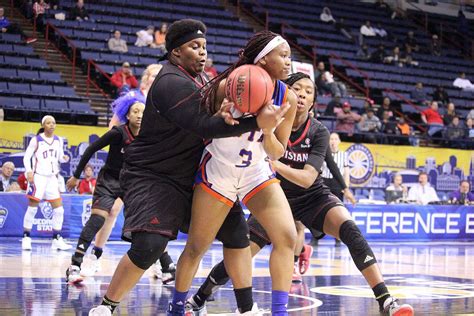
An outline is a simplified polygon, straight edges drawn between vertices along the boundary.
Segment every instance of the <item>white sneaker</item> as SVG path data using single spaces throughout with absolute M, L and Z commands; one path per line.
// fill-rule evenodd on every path
M 112 314 L 111 310 L 107 307 L 103 305 L 100 305 L 90 310 L 88 315 L 91 316 L 111 316 Z
M 263 316 L 263 311 L 258 308 L 257 303 L 254 303 L 251 310 L 244 313 L 239 313 L 241 312 L 237 309 L 235 313 L 237 315 L 257 316 Z
M 72 246 L 68 244 L 64 241 L 62 237 L 58 237 L 58 238 L 53 239 L 51 247 L 51 249 L 56 250 L 68 250 L 72 248 Z
M 83 279 L 80 272 L 81 271 L 80 267 L 79 267 L 75 265 L 71 265 L 66 272 L 66 279 L 69 284 L 77 284 L 83 281 Z
M 152 269 L 152 274 L 155 279 L 160 280 L 162 279 L 162 268 L 161 264 L 159 260 L 158 260 L 153 264 Z
M 81 275 L 87 277 L 93 277 L 100 269 L 100 262 L 95 255 L 91 254 L 84 256 L 84 260 L 81 266 Z
M 25 236 L 25 237 L 22 238 L 22 250 L 32 250 L 32 241 L 30 237 Z

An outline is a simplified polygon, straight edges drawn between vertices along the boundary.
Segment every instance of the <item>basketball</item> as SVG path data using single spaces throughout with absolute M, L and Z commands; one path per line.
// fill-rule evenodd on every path
M 244 65 L 234 69 L 227 79 L 225 93 L 227 98 L 234 103 L 235 108 L 241 112 L 254 114 L 258 112 L 260 108 L 271 100 L 274 88 L 272 81 L 268 73 L 263 69 L 254 65 Z

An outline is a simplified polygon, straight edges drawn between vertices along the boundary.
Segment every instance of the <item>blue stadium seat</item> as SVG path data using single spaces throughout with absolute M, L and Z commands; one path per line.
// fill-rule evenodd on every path
M 24 55 L 33 55 L 34 53 L 33 47 L 32 46 L 20 45 L 15 45 L 13 46 L 14 52 Z
M 72 87 L 66 86 L 53 86 L 53 90 L 56 95 L 64 96 L 68 97 L 69 96 L 77 96 L 74 89 Z
M 40 111 L 41 99 L 35 98 L 36 99 L 31 98 L 27 98 L 23 97 L 22 99 L 22 103 L 23 107 L 29 110 L 35 110 Z
M 71 111 L 78 113 L 87 113 L 94 114 L 94 111 L 93 111 L 88 103 L 84 102 L 69 101 L 69 107 Z
M 67 101 L 63 100 L 56 100 L 46 99 L 44 100 L 43 109 L 50 110 L 52 110 L 56 112 L 70 112 L 68 106 Z
M 17 97 L 12 97 L 0 96 L 0 107 L 7 108 L 16 108 L 21 107 L 21 98 Z
M 59 73 L 55 72 L 39 71 L 39 73 L 40 79 L 49 81 L 62 82 L 62 81 L 61 77 Z
M 30 93 L 30 84 L 26 83 L 15 83 L 9 82 L 8 85 L 8 90 L 9 88 L 10 92 L 19 93 Z
M 53 95 L 53 89 L 51 85 L 45 85 L 35 84 L 31 84 L 31 92 L 35 94 L 42 95 Z
M 15 66 L 21 66 L 25 65 L 25 58 L 23 57 L 5 56 L 4 55 L 4 60 L 5 64 L 7 64 Z
M 43 68 L 48 68 L 48 65 L 46 61 L 42 59 L 32 58 L 26 58 L 26 62 L 30 67 Z
M 35 80 L 39 79 L 39 76 L 38 71 L 34 70 L 27 70 L 17 69 L 18 77 L 26 79 L 31 79 Z
M 16 69 L 4 68 L 6 69 L 1 69 L 0 73 L 0 77 L 5 78 L 14 79 L 12 78 L 17 78 L 17 71 Z
M 0 81 L 0 92 L 8 92 L 8 87 L 7 82 Z

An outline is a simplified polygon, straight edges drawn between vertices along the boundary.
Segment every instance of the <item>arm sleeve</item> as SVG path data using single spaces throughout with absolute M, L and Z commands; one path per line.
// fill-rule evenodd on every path
M 64 149 L 64 141 L 62 137 L 59 137 L 60 146 L 59 151 L 59 159 L 58 159 L 60 163 L 62 163 L 66 162 L 63 157 L 65 156 Z
M 94 153 L 103 148 L 111 144 L 119 143 L 121 139 L 121 133 L 116 129 L 114 128 L 110 130 L 96 141 L 88 146 L 81 158 L 79 163 L 73 175 L 75 178 L 79 178 L 85 166 Z
M 313 140 L 313 144 L 306 163 L 310 165 L 315 168 L 318 173 L 321 173 L 322 167 L 326 157 L 327 150 L 329 143 L 329 133 L 326 127 L 319 127 L 318 131 L 315 135 Z
M 327 165 L 327 166 L 334 178 L 339 184 L 343 189 L 346 189 L 347 187 L 343 177 L 337 165 L 334 160 L 330 151 L 329 147 L 328 147 L 326 152 L 325 161 Z
M 23 158 L 23 162 L 25 169 L 25 173 L 28 172 L 32 171 L 32 169 L 31 160 L 35 151 L 37 147 L 37 140 L 35 136 L 34 138 L 32 138 L 26 150 Z
M 238 136 L 244 133 L 258 129 L 256 118 L 254 117 L 239 119 L 239 125 L 228 125 L 220 116 L 212 116 L 204 109 L 200 106 L 201 100 L 201 95 L 197 91 L 195 86 L 190 80 L 171 74 L 161 78 L 161 84 L 156 84 L 151 92 L 151 96 L 153 104 L 164 116 L 182 128 L 200 136 L 205 139 L 220 138 Z

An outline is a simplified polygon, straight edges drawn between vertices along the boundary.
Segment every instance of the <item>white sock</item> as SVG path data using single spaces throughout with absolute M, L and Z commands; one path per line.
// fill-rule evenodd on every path
M 23 226 L 25 230 L 31 231 L 33 224 L 34 219 L 37 212 L 37 207 L 34 207 L 28 206 L 24 217 L 24 221 Z
M 58 232 L 62 230 L 62 228 L 64 217 L 64 210 L 63 206 L 56 207 L 58 208 L 53 209 L 53 216 L 52 220 L 53 224 L 53 230 Z

